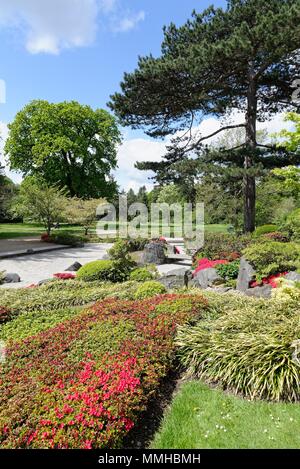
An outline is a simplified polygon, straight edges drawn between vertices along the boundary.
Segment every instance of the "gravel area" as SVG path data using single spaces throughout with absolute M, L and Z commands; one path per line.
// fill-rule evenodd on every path
M 74 248 L 30 255 L 8 259 L 0 260 L 0 271 L 5 271 L 8 273 L 18 273 L 21 278 L 21 282 L 16 284 L 8 284 L 2 285 L 2 288 L 18 288 L 38 283 L 40 281 L 45 279 L 52 278 L 54 273 L 58 273 L 63 272 L 76 261 L 83 265 L 93 260 L 102 259 L 112 245 L 113 244 L 104 244 L 87 244 L 82 248 Z

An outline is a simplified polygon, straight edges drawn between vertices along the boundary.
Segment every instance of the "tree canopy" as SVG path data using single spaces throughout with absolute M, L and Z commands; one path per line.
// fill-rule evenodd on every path
M 9 126 L 9 137 L 5 146 L 5 153 L 9 158 L 11 169 L 20 171 L 25 175 L 37 175 L 43 178 L 49 185 L 56 185 L 61 188 L 67 187 L 70 195 L 87 198 L 111 197 L 116 190 L 116 184 L 111 176 L 111 170 L 115 168 L 117 163 L 116 148 L 120 141 L 120 134 L 114 117 L 104 110 L 100 109 L 93 110 L 91 107 L 82 105 L 77 102 L 66 102 L 54 104 L 41 100 L 35 100 L 28 104 L 16 115 L 15 119 Z
M 166 174 L 171 175 L 175 164 L 185 162 L 190 154 L 201 153 L 212 162 L 229 165 L 237 160 L 242 171 L 244 200 L 244 231 L 253 231 L 255 227 L 256 176 L 258 167 L 274 167 L 299 163 L 299 153 L 257 142 L 257 121 L 264 121 L 277 112 L 297 109 L 298 104 L 292 101 L 293 85 L 299 73 L 300 55 L 299 51 L 300 37 L 300 0 L 228 0 L 226 9 L 211 7 L 199 14 L 194 12 L 191 19 L 181 27 L 172 24 L 164 29 L 164 39 L 160 57 L 140 57 L 137 69 L 132 73 L 126 73 L 121 84 L 121 91 L 113 95 L 109 104 L 123 124 L 136 128 L 146 128 L 147 133 L 153 137 L 173 136 L 164 159 L 161 163 L 147 163 L 136 165 L 141 169 L 153 169 L 159 178 Z M 235 128 L 245 129 L 245 139 L 238 148 L 222 149 L 209 155 L 205 148 L 207 140 L 223 131 Z M 240 124 L 226 123 L 217 131 L 209 135 L 201 135 L 193 131 L 205 116 L 224 117 L 234 109 L 241 111 L 246 119 Z

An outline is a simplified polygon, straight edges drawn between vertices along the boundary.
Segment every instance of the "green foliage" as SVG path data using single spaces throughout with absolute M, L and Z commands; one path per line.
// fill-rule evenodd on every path
M 29 289 L 25 288 L 18 289 L 18 296 L 13 289 L 1 289 L 1 304 L 5 307 L 12 309 L 12 319 L 21 314 L 26 314 L 33 311 L 49 311 L 53 310 L 66 309 L 70 307 L 84 305 L 109 297 L 121 299 L 133 299 L 135 292 L 139 285 L 138 283 L 132 281 L 119 284 L 98 281 L 88 282 L 77 280 L 64 281 L 55 280 L 39 287 Z
M 150 271 L 146 268 L 136 268 L 138 269 L 134 269 L 130 274 L 130 280 L 140 282 L 144 282 L 148 280 L 153 280 L 155 277 L 155 273 L 154 273 Z
M 27 217 L 35 221 L 42 222 L 48 234 L 50 234 L 52 226 L 55 223 L 63 220 L 65 209 L 67 205 L 66 190 L 48 185 L 42 178 L 28 177 L 21 183 L 19 193 L 12 205 L 12 211 L 16 216 Z
M 27 338 L 52 327 L 79 314 L 82 308 L 66 308 L 68 309 L 36 310 L 22 314 L 6 323 L 1 329 L 0 334 L 0 340 L 9 341 L 15 341 Z
M 9 137 L 5 146 L 5 153 L 9 157 L 11 168 L 20 171 L 26 175 L 38 175 L 43 177 L 49 185 L 57 185 L 61 188 L 67 187 L 71 196 L 87 197 L 110 197 L 116 192 L 116 183 L 109 178 L 111 170 L 116 167 L 116 148 L 120 141 L 120 134 L 114 117 L 104 110 L 100 109 L 94 110 L 89 106 L 84 106 L 74 101 L 53 104 L 42 100 L 34 100 L 23 108 L 9 126 Z
M 250 237 L 245 235 L 237 236 L 232 234 L 220 233 L 207 233 L 206 231 L 204 241 L 204 246 L 198 250 L 195 256 L 197 258 L 207 258 L 211 260 L 224 259 L 233 260 L 240 256 L 244 248 L 250 243 L 251 239 Z
M 64 231 L 55 231 L 57 232 L 52 232 L 51 236 L 49 237 L 49 241 L 54 243 L 56 244 L 67 245 L 77 247 L 82 246 L 84 243 L 85 238 L 82 236 L 78 234 L 74 234 L 70 232 Z
M 272 233 L 278 231 L 278 227 L 275 225 L 270 224 L 268 225 L 264 225 L 257 227 L 254 233 L 253 234 L 254 237 L 257 238 L 263 235 L 268 233 Z
M 279 144 L 284 146 L 291 151 L 295 151 L 299 150 L 300 140 L 300 117 L 298 113 L 294 112 L 289 112 L 285 117 L 285 121 L 293 124 L 294 130 L 289 131 L 287 130 L 282 130 L 277 136 L 285 138 L 284 142 Z M 298 194 L 300 189 L 300 177 L 299 168 L 291 167 L 281 172 L 276 171 L 275 174 L 280 177 L 284 176 L 285 181 L 289 187 L 293 189 L 297 188 Z
M 101 281 L 105 281 L 120 282 L 126 280 L 128 272 L 124 271 L 122 264 L 117 261 L 109 260 L 101 260 L 97 261 L 93 261 L 81 267 L 77 273 L 77 278 L 88 282 L 97 280 Z
M 281 230 L 288 233 L 292 240 L 300 240 L 300 208 L 299 208 L 290 213 L 285 222 L 281 225 Z
M 282 400 L 293 401 L 298 401 L 300 397 L 299 352 L 299 338 L 300 330 L 298 301 L 273 301 L 258 300 L 245 302 L 243 309 L 232 303 L 230 296 L 226 296 L 225 309 L 217 319 L 199 322 L 196 326 L 181 327 L 178 332 L 177 341 L 181 363 L 187 368 L 190 374 L 214 383 L 220 383 L 223 387 L 252 398 L 263 398 L 276 401 Z
M 165 293 L 167 291 L 165 286 L 160 283 L 156 281 L 147 281 L 137 288 L 139 289 L 136 290 L 135 297 L 138 301 L 139 300 L 146 298 L 151 297 Z
M 97 220 L 97 210 L 98 206 L 105 202 L 105 199 L 86 199 L 86 200 L 74 197 L 68 200 L 68 204 L 66 208 L 66 219 L 72 224 L 79 225 L 83 227 L 85 235 L 88 235 L 89 231 Z
M 132 258 L 129 253 L 130 251 L 130 246 L 127 240 L 120 239 L 115 242 L 113 246 L 108 252 L 109 256 L 113 261 L 116 272 L 120 272 L 122 274 L 120 278 L 127 279 L 131 271 L 136 264 Z
M 246 258 L 254 267 L 259 277 L 267 277 L 270 275 L 296 269 L 298 265 L 300 256 L 300 245 L 296 243 L 283 243 L 274 241 L 264 240 L 253 244 L 252 244 L 246 248 L 243 252 Z
M 166 203 L 170 205 L 175 204 L 182 204 L 186 201 L 184 196 L 181 191 L 180 187 L 174 184 L 170 184 L 170 185 L 163 186 L 163 187 L 159 189 L 156 201 L 158 203 Z
M 239 273 L 240 261 L 238 260 L 234 261 L 227 264 L 220 264 L 216 266 L 216 269 L 218 273 L 223 279 L 227 281 L 229 280 L 233 280 L 237 279 Z

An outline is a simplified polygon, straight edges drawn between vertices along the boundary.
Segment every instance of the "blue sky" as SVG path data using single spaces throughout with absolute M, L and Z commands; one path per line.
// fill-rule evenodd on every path
M 0 79 L 6 82 L 6 103 L 0 103 L 0 131 L 3 138 L 7 135 L 6 125 L 24 105 L 33 99 L 44 99 L 54 102 L 66 100 L 75 100 L 93 107 L 105 107 L 110 95 L 118 89 L 124 72 L 133 70 L 136 65 L 138 55 L 159 54 L 162 37 L 162 27 L 172 21 L 179 25 L 185 22 L 193 10 L 201 11 L 213 2 L 215 6 L 226 6 L 225 0 L 136 0 L 0 0 Z M 125 188 L 131 187 L 136 188 L 147 180 L 146 174 L 133 169 L 135 160 L 151 159 L 156 160 L 163 155 L 165 147 L 163 142 L 150 141 L 142 132 L 133 132 L 127 127 L 124 131 L 124 142 L 119 151 L 119 170 L 116 174 L 119 184 Z M 16 180 L 20 180 L 20 176 L 9 173 Z

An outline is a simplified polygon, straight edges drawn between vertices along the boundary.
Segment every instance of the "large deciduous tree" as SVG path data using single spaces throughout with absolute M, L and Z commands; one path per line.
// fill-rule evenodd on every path
M 104 110 L 100 109 L 94 110 L 88 106 L 84 106 L 76 102 L 66 102 L 55 104 L 40 100 L 36 100 L 27 105 L 17 115 L 14 121 L 9 126 L 9 137 L 5 146 L 5 153 L 9 158 L 11 169 L 20 171 L 25 175 L 37 175 L 45 180 L 49 184 L 68 189 L 70 195 L 86 198 L 111 197 L 116 190 L 116 185 L 110 174 L 117 164 L 116 153 L 116 148 L 120 141 L 120 134 L 114 117 Z
M 188 158 L 189 154 L 202 151 L 208 139 L 226 129 L 241 128 L 245 130 L 245 139 L 240 148 L 220 149 L 210 161 L 220 164 L 240 159 L 243 174 L 244 212 L 244 228 L 248 233 L 255 229 L 256 176 L 258 167 L 271 168 L 299 162 L 299 154 L 270 145 L 258 144 L 257 139 L 257 122 L 267 120 L 275 113 L 295 109 L 300 104 L 292 101 L 295 82 L 299 75 L 300 56 L 299 52 L 300 38 L 300 0 L 228 0 L 226 9 L 210 7 L 201 14 L 193 13 L 192 19 L 181 27 L 172 24 L 165 29 L 161 56 L 157 58 L 151 56 L 139 58 L 137 70 L 124 76 L 120 92 L 112 96 L 110 104 L 122 123 L 137 128 L 146 127 L 148 134 L 153 137 L 163 137 L 173 135 L 167 154 L 161 163 L 146 163 L 137 165 L 141 169 L 154 169 L 159 179 L 172 172 L 173 165 Z M 193 130 L 204 116 L 224 117 L 234 109 L 238 109 L 246 116 L 242 124 L 226 124 L 219 130 L 209 135 L 197 135 Z

